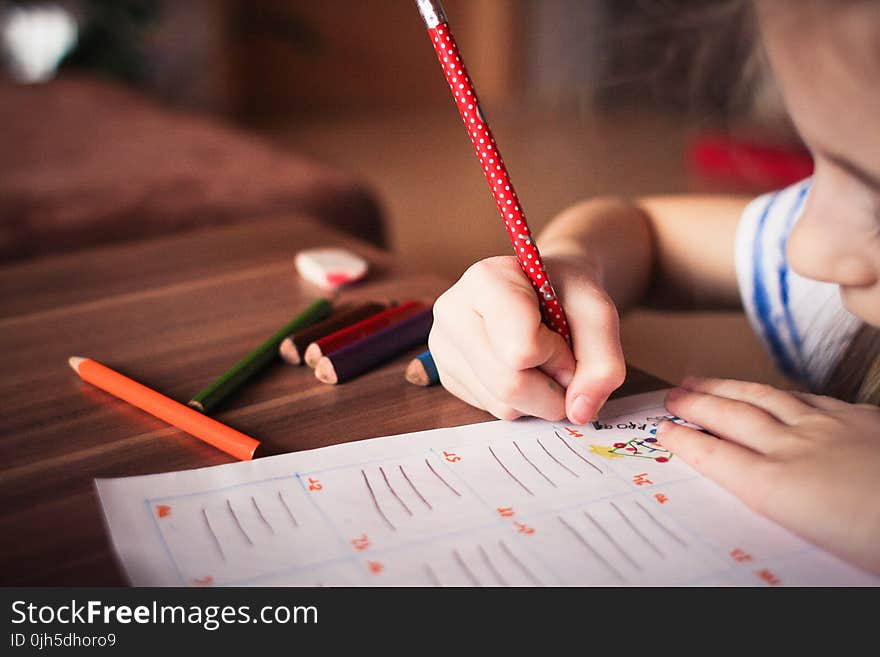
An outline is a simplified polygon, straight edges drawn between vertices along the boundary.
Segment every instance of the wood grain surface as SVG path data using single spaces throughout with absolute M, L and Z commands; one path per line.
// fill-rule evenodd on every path
M 452 282 L 400 268 L 393 257 L 300 217 L 283 217 L 33 261 L 0 269 L 0 345 L 5 363 L 0 373 L 0 585 L 125 585 L 125 580 L 112 554 L 94 487 L 94 479 L 181 470 L 230 462 L 231 457 L 88 385 L 71 372 L 66 359 L 72 355 L 91 357 L 183 403 L 322 293 L 296 276 L 292 260 L 298 249 L 330 245 L 346 247 L 369 259 L 372 269 L 367 279 L 341 294 L 339 300 L 397 299 L 418 298 L 430 302 Z M 338 387 L 319 383 L 308 368 L 277 363 L 224 403 L 214 417 L 283 451 L 295 451 L 366 438 L 490 420 L 491 416 L 457 400 L 439 386 L 424 389 L 404 381 L 406 363 L 425 348 L 420 345 L 390 363 Z M 617 396 L 656 389 L 664 383 L 640 371 L 632 370 Z

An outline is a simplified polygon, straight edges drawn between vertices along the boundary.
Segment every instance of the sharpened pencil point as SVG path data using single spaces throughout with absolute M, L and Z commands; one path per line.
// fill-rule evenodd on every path
M 319 346 L 312 342 L 306 349 L 305 354 L 305 360 L 307 365 L 313 368 L 315 368 L 323 355 Z
M 330 384 L 335 384 L 339 381 L 332 362 L 328 357 L 322 357 L 317 364 L 315 368 L 315 376 L 322 382 Z
M 204 409 L 203 405 L 199 402 L 194 400 L 190 400 L 188 403 L 188 407 L 189 406 L 203 413 L 204 413 Z
M 413 359 L 406 368 L 405 375 L 405 379 L 412 384 L 425 387 L 429 385 L 430 381 L 422 363 L 417 359 Z
M 79 373 L 79 366 L 86 358 L 75 356 L 71 356 L 68 361 L 70 366 L 75 372 Z
M 300 365 L 302 362 L 299 352 L 292 339 L 288 337 L 282 341 L 279 347 L 279 354 L 283 360 L 292 365 Z

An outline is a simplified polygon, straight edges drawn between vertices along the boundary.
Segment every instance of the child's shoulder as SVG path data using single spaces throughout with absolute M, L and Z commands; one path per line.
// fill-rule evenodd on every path
M 784 245 L 803 208 L 812 180 L 808 178 L 783 189 L 763 194 L 749 203 L 744 211 L 738 234 L 739 240 L 761 244 L 766 241 L 768 236 L 775 239 Z
M 781 371 L 789 377 L 815 388 L 820 387 L 860 322 L 843 308 L 837 285 L 801 277 L 789 267 L 786 251 L 789 237 L 800 216 L 809 192 L 811 179 L 806 179 L 786 188 L 760 196 L 748 204 L 743 213 L 737 233 L 735 257 L 738 283 L 744 308 L 752 326 Z

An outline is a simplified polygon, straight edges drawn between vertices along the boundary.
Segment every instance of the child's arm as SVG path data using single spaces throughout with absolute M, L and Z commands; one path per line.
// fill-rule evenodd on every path
M 717 196 L 648 197 L 637 202 L 614 199 L 602 199 L 585 202 L 567 209 L 548 226 L 537 241 L 541 251 L 551 262 L 559 256 L 572 255 L 576 259 L 597 260 L 604 286 L 621 312 L 639 306 L 682 308 L 716 308 L 738 307 L 739 301 L 734 264 L 734 241 L 737 226 L 748 199 Z
M 681 307 L 715 307 L 736 305 L 737 291 L 734 263 L 735 230 L 746 201 L 727 198 L 650 198 L 637 203 L 615 200 L 595 200 L 565 210 L 537 239 L 547 271 L 565 308 L 572 334 L 572 350 L 558 335 L 542 324 L 536 296 L 513 256 L 490 258 L 476 263 L 434 304 L 435 319 L 429 342 L 443 384 L 452 394 L 505 420 L 529 414 L 556 421 L 567 415 L 573 422 L 588 422 L 607 398 L 624 380 L 625 366 L 619 338 L 618 307 L 624 310 L 645 304 L 647 299 Z

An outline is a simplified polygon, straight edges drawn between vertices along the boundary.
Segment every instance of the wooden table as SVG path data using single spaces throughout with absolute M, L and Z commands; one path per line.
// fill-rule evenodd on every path
M 450 283 L 435 276 L 403 271 L 391 256 L 299 217 L 281 218 L 102 248 L 0 268 L 0 345 L 5 363 L 0 376 L 0 537 L 0 585 L 121 585 L 125 581 L 112 555 L 92 479 L 136 475 L 214 465 L 232 458 L 81 381 L 68 367 L 70 355 L 90 356 L 183 402 L 275 330 L 321 292 L 296 276 L 292 256 L 303 247 L 342 245 L 367 257 L 374 268 L 368 280 L 345 292 L 342 298 L 436 298 Z M 310 369 L 277 364 L 218 409 L 218 419 L 288 452 L 365 438 L 489 420 L 491 416 L 457 400 L 440 387 L 422 388 L 404 382 L 403 370 L 417 350 L 342 386 L 317 383 Z M 633 369 L 619 395 L 656 389 L 662 382 Z

